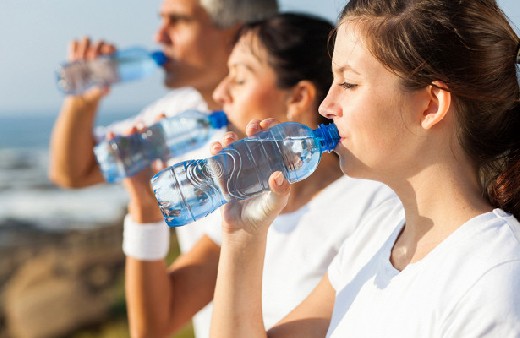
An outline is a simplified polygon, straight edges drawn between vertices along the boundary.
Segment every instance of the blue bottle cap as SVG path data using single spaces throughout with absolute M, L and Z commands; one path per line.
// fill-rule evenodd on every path
M 340 138 L 339 136 L 339 132 L 336 126 L 333 123 L 325 125 L 326 124 L 320 124 L 317 129 L 313 130 L 315 137 L 319 139 L 322 152 L 330 152 L 334 150 L 338 143 Z
M 166 55 L 162 51 L 159 50 L 152 52 L 150 55 L 154 61 L 155 61 L 158 66 L 162 66 L 166 63 L 167 59 Z
M 221 111 L 215 111 L 208 116 L 209 122 L 211 126 L 215 129 L 219 129 L 223 127 L 228 125 L 229 123 L 228 119 L 224 111 L 220 110 Z

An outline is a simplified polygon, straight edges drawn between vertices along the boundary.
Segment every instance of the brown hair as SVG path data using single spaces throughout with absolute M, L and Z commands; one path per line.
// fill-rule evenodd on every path
M 514 214 L 520 220 L 520 96 L 516 60 L 520 40 L 511 27 L 507 18 L 494 0 L 350 0 L 340 15 L 340 21 L 354 21 L 362 23 L 368 49 L 382 64 L 401 78 L 402 86 L 408 90 L 423 88 L 435 81 L 444 81 L 452 95 L 457 113 L 459 142 L 477 169 L 483 193 L 492 205 Z

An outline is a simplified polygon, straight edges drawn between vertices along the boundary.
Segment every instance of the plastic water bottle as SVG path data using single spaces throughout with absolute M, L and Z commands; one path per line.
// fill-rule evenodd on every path
M 223 111 L 218 111 L 208 114 L 195 110 L 188 110 L 169 118 L 162 119 L 157 123 L 148 127 L 144 132 L 125 136 L 117 136 L 112 139 L 103 141 L 94 147 L 94 152 L 106 182 L 113 183 L 118 181 L 125 177 L 133 176 L 148 166 L 154 161 L 158 159 L 166 160 L 172 157 L 176 157 L 205 145 L 215 132 L 228 124 L 228 120 Z
M 154 70 L 161 66 L 168 60 L 162 51 L 155 51 L 151 52 L 143 48 L 136 47 L 127 49 L 118 50 L 113 54 L 100 56 L 92 60 L 79 60 L 64 64 L 56 71 L 57 83 L 58 87 L 65 93 L 75 95 L 80 94 L 90 88 L 96 86 L 103 86 L 112 85 L 116 83 L 137 80 L 152 74 Z
M 208 159 L 192 160 L 181 162 L 162 170 L 152 178 L 153 189 L 166 223 L 172 227 L 182 226 L 204 217 L 231 200 L 241 200 L 249 198 L 269 189 L 268 178 L 276 171 L 281 171 L 289 182 L 293 183 L 306 178 L 317 168 L 322 152 L 331 152 L 339 141 L 338 128 L 333 124 L 321 125 L 315 130 L 296 122 L 287 122 L 275 126 L 258 134 L 233 143 L 218 154 Z

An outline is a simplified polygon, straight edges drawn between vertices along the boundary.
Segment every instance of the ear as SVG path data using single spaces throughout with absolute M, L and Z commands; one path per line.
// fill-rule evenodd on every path
M 434 81 L 427 89 L 429 95 L 430 101 L 428 105 L 421 118 L 421 126 L 425 129 L 430 129 L 444 119 L 444 118 L 448 112 L 451 105 L 451 93 L 447 89 L 446 84 L 440 81 Z
M 287 112 L 287 116 L 289 120 L 294 121 L 305 122 L 313 114 L 308 114 L 308 112 L 313 110 L 317 110 L 316 103 L 317 91 L 316 87 L 311 81 L 299 81 L 290 91 L 288 94 L 287 103 L 288 107 Z

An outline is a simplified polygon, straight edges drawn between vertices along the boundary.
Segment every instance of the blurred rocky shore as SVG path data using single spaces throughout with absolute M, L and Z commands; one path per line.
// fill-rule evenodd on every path
M 47 338 L 66 337 L 79 328 L 105 321 L 111 310 L 121 302 L 121 286 L 123 282 L 124 258 L 121 248 L 122 234 L 122 214 L 119 221 L 105 224 L 99 224 L 95 227 L 74 227 L 47 229 L 36 226 L 32 223 L 13 219 L 3 219 L 0 223 L 0 338 Z

